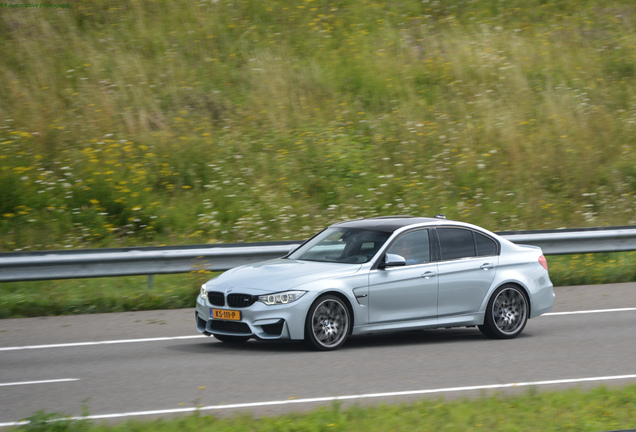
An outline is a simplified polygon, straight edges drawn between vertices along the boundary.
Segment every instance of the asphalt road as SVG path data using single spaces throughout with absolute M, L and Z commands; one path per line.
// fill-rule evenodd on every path
M 158 417 L 190 412 L 198 406 L 204 411 L 220 416 L 246 410 L 259 416 L 308 409 L 340 397 L 348 404 L 388 403 L 423 397 L 453 397 L 527 390 L 531 386 L 543 390 L 601 385 L 624 385 L 636 382 L 636 283 L 557 288 L 557 299 L 553 313 L 529 321 L 524 333 L 514 340 L 496 341 L 485 339 L 477 329 L 452 329 L 354 337 L 340 350 L 326 353 L 309 351 L 300 343 L 268 343 L 253 341 L 240 345 L 229 345 L 198 335 L 194 328 L 194 309 L 180 310 L 4 320 L 0 320 L 0 427 L 27 418 L 39 410 L 73 416 L 88 414 L 98 418 Z

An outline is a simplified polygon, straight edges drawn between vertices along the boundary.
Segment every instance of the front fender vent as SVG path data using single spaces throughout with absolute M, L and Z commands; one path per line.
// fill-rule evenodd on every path
M 261 327 L 266 334 L 274 336 L 280 336 L 283 330 L 284 323 L 285 321 L 281 319 L 279 322 L 272 324 L 262 325 Z

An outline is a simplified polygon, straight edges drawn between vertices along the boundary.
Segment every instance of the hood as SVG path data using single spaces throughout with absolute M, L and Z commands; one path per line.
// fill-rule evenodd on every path
M 346 264 L 304 261 L 285 259 L 281 258 L 235 268 L 224 273 L 206 284 L 209 289 L 219 289 L 224 290 L 228 288 L 238 289 L 250 289 L 263 292 L 275 292 L 289 290 L 304 284 L 324 279 L 343 276 L 356 273 L 361 268 L 361 264 Z

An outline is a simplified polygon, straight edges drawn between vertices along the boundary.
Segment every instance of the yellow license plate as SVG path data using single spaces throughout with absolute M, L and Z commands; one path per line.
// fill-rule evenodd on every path
M 212 309 L 211 311 L 211 315 L 213 319 L 231 320 L 235 320 L 237 321 L 241 320 L 241 311 L 230 310 Z

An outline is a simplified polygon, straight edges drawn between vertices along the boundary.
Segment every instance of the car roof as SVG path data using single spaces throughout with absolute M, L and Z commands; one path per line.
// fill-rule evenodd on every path
M 332 225 L 332 227 L 361 228 L 387 232 L 392 232 L 400 228 L 413 225 L 426 224 L 442 224 L 446 222 L 454 223 L 454 221 L 449 221 L 444 219 L 427 217 L 399 216 L 384 216 L 365 219 L 361 219 L 337 223 Z

